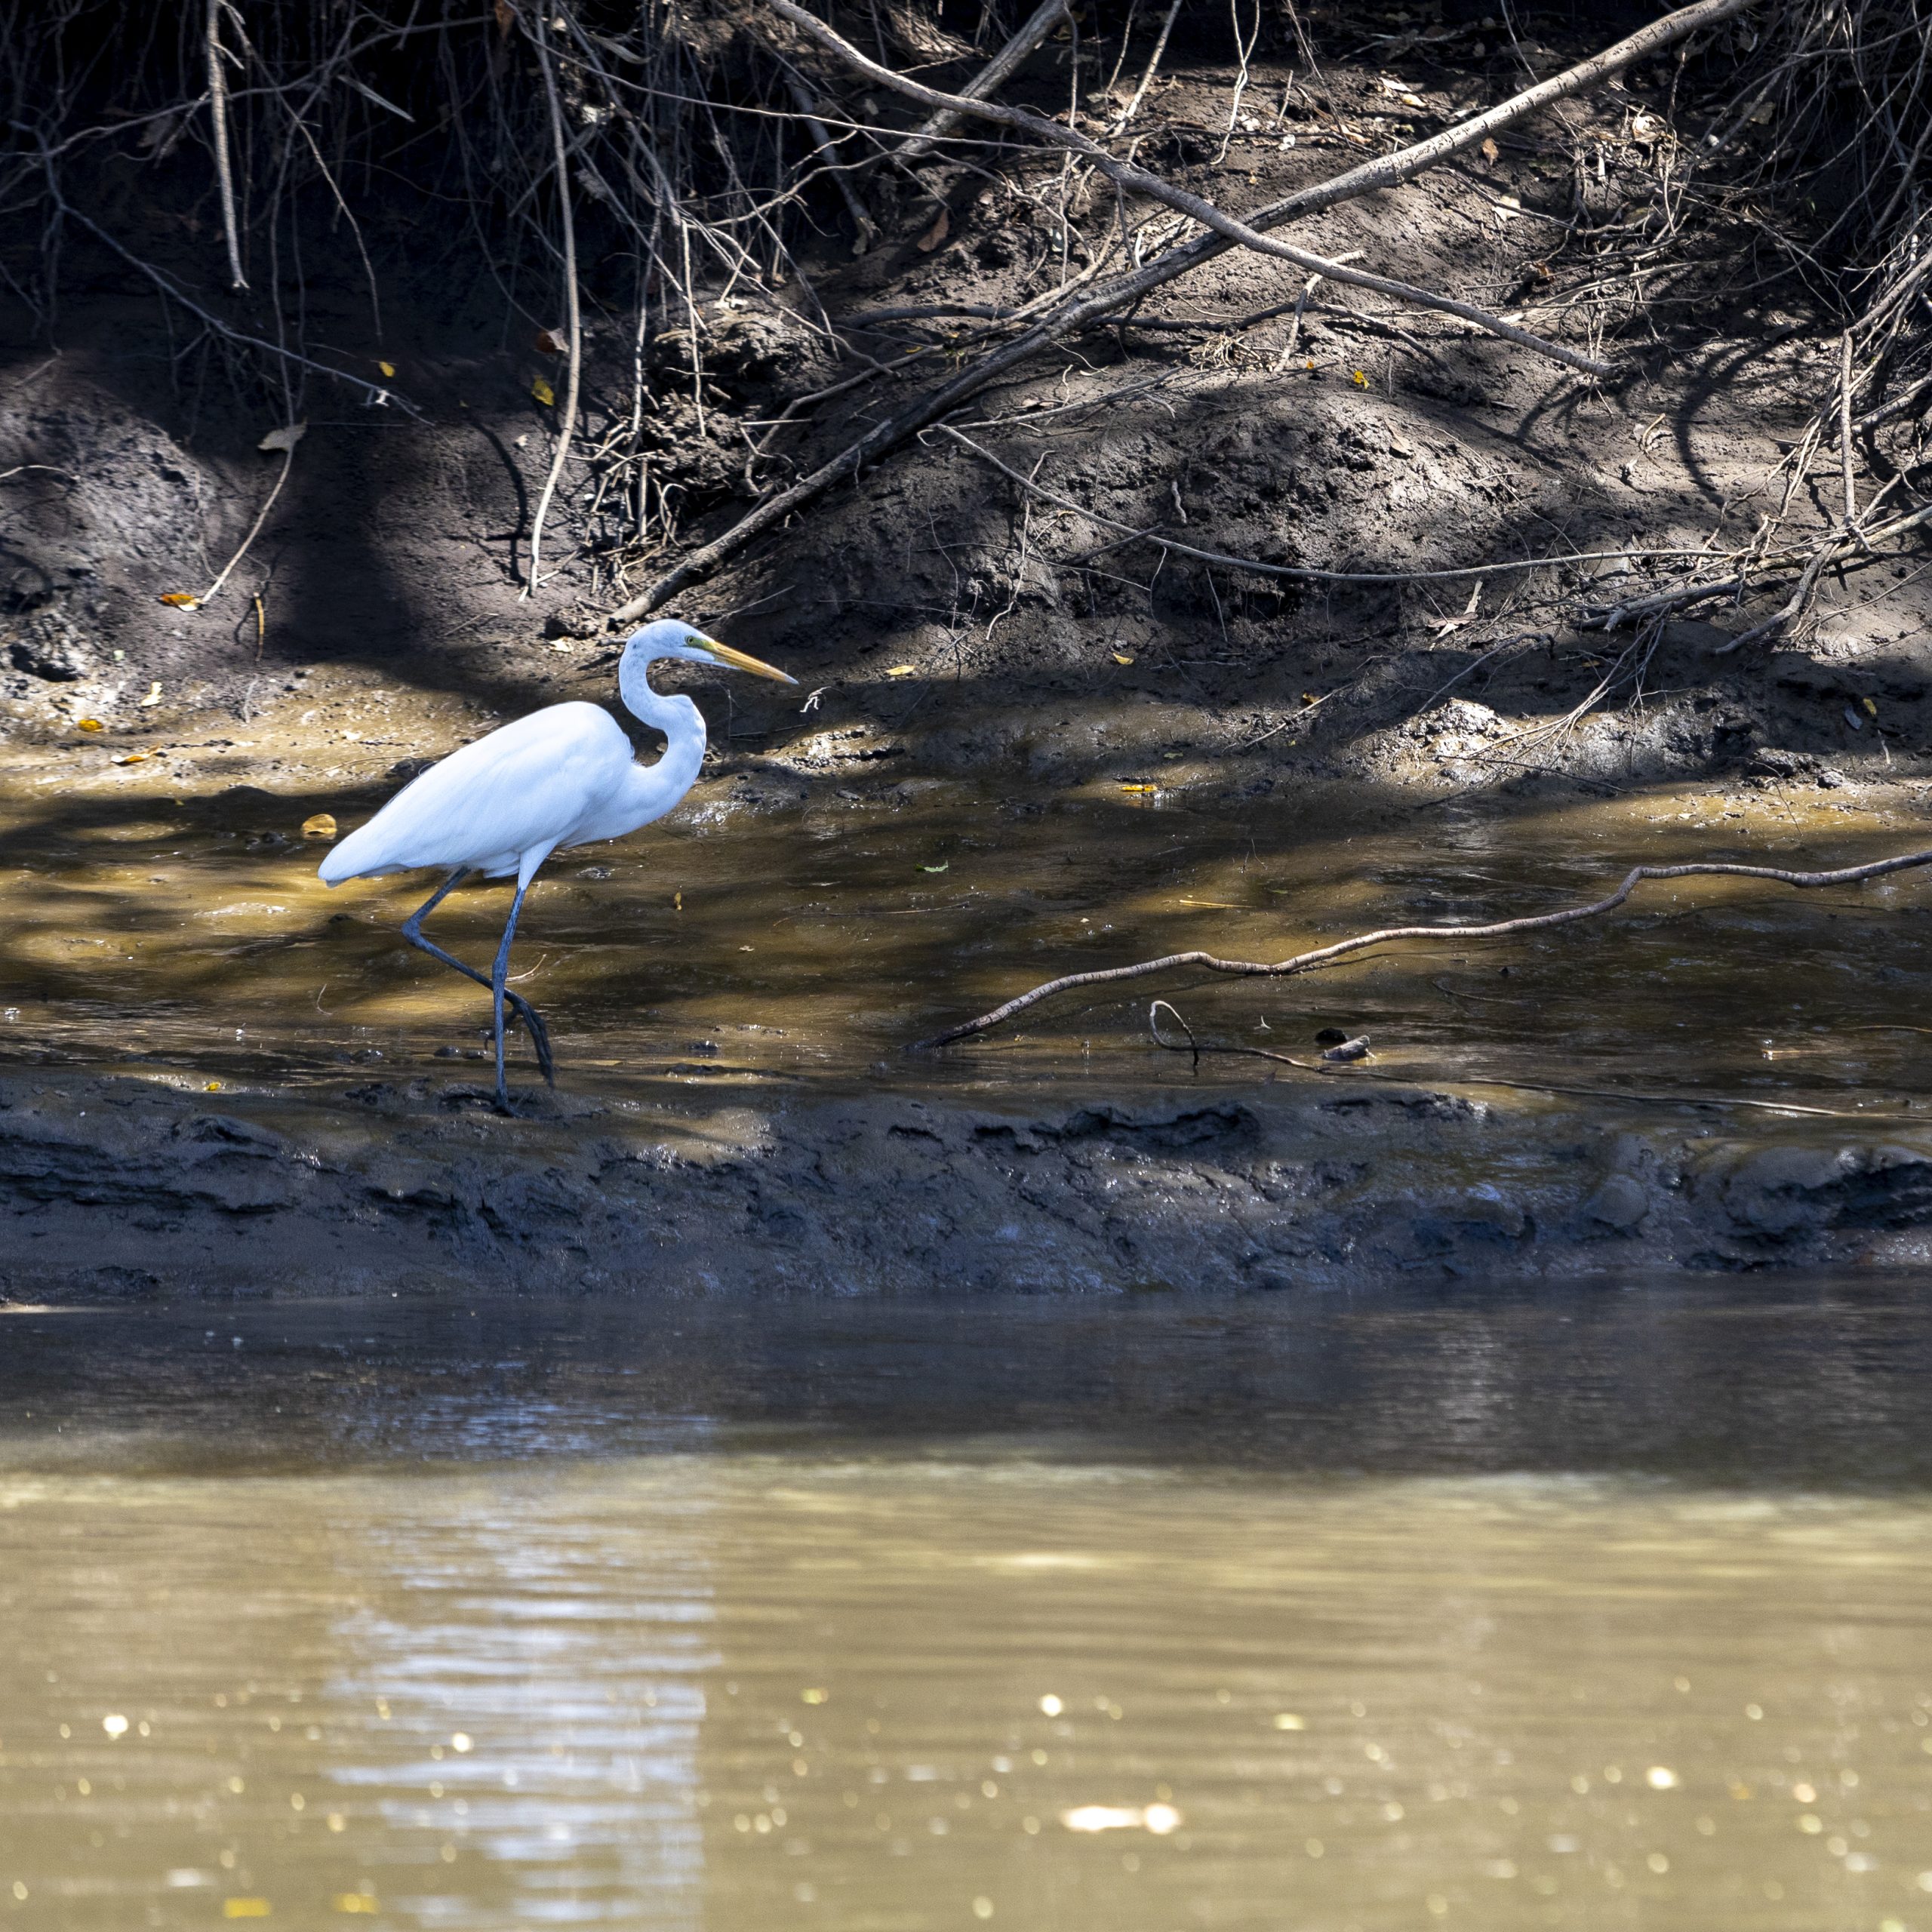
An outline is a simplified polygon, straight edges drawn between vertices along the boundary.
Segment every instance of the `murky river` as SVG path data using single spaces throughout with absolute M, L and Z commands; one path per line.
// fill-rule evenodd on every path
M 904 1306 L 312 1305 L 0 1317 L 0 1923 L 18 1927 L 199 1927 L 239 1918 L 473 1928 L 546 1925 L 1178 1932 L 1192 1927 L 1684 1927 L 1684 1932 L 1923 1932 L 1932 1915 L 1932 1336 L 1923 1284 L 1715 1281 L 1496 1297 L 1463 1289 L 1404 1300 Z

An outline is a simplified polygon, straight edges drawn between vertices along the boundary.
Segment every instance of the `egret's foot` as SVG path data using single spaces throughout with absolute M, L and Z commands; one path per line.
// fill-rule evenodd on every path
M 532 1006 L 518 996 L 509 995 L 531 1041 L 537 1057 L 539 1069 L 547 1085 L 554 1090 L 556 1084 L 554 1060 L 545 1022 Z

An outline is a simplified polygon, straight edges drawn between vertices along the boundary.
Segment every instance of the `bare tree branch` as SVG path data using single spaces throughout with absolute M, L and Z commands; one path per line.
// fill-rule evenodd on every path
M 1835 871 L 1808 872 L 1723 863 L 1634 866 L 1612 893 L 1587 905 L 1487 924 L 1470 925 L 1415 925 L 1386 928 L 1346 939 L 1272 963 L 1226 958 L 1198 949 L 1118 967 L 1069 974 L 1036 986 L 979 1017 L 918 1044 L 921 1051 L 943 1046 L 986 1032 L 1024 1011 L 1063 991 L 1142 978 L 1185 968 L 1235 977 L 1285 977 L 1299 975 L 1374 947 L 1409 940 L 1485 940 L 1560 926 L 1607 913 L 1625 903 L 1638 884 L 1646 881 L 1706 876 L 1729 876 L 1768 880 L 1804 890 L 1850 884 L 1932 864 L 1932 848 Z
M 983 69 L 958 91 L 960 100 L 979 100 L 990 96 L 1037 48 L 1067 12 L 1066 0 L 1044 0 Z M 935 112 L 895 152 L 895 159 L 908 163 L 922 156 L 961 118 L 962 109 L 946 107 Z

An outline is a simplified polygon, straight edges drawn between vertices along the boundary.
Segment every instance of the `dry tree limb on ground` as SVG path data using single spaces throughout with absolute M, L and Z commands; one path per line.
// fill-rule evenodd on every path
M 1171 246 L 1151 260 L 1090 292 L 1072 293 L 1011 340 L 878 423 L 816 469 L 756 506 L 719 536 L 688 554 L 608 617 L 612 629 L 635 622 L 724 563 L 1006 374 L 1062 339 L 1100 323 L 1235 245 L 1213 232 Z M 1250 214 L 1248 226 L 1264 231 L 1371 193 L 1401 185 L 1560 101 L 1583 93 L 1639 62 L 1743 11 L 1751 0 L 1697 0 L 1555 75 L 1422 141 L 1366 162 Z
M 1282 978 L 1303 974 L 1377 946 L 1409 940 L 1487 940 L 1561 926 L 1608 913 L 1623 904 L 1644 881 L 1709 876 L 1738 877 L 1771 881 L 1804 890 L 1850 884 L 1932 864 L 1932 848 L 1858 866 L 1828 871 L 1804 871 L 1717 862 L 1633 867 L 1611 894 L 1586 905 L 1481 924 L 1410 925 L 1385 928 L 1343 940 L 1272 963 L 1226 958 L 1199 949 L 1124 965 L 1069 974 L 1035 986 L 980 1016 L 917 1044 L 917 1050 L 934 1049 L 983 1034 L 1026 1010 L 1063 991 L 1139 979 L 1186 968 L 1233 977 Z
M 1083 158 L 1117 187 L 1163 202 L 1243 248 L 1286 261 L 1308 272 L 1457 317 L 1519 346 L 1585 374 L 1606 379 L 1617 373 L 1617 365 L 1548 340 L 1494 314 L 1446 295 L 1373 273 L 1275 240 L 1205 200 L 1131 162 L 1118 160 L 1099 143 L 1072 128 L 1023 109 L 943 93 L 881 65 L 792 0 L 763 0 L 765 5 L 868 79 L 924 105 L 940 106 L 1028 134 Z

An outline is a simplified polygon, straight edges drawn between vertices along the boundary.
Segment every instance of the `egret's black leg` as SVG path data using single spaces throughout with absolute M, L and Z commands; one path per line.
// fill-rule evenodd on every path
M 498 1106 L 506 1112 L 510 1111 L 505 1075 L 504 1014 L 507 968 L 518 918 L 528 888 L 528 881 L 518 885 L 494 961 L 491 980 L 494 1010 L 494 1030 Z
M 491 977 L 457 958 L 423 936 L 420 929 L 422 921 L 467 875 L 467 868 L 458 868 L 401 928 L 402 934 L 411 943 L 480 986 L 491 989 L 493 985 Z M 546 1026 L 540 1015 L 525 998 L 506 988 L 504 995 L 517 1012 L 532 1041 L 542 1075 L 549 1085 L 555 1086 L 554 1065 Z

